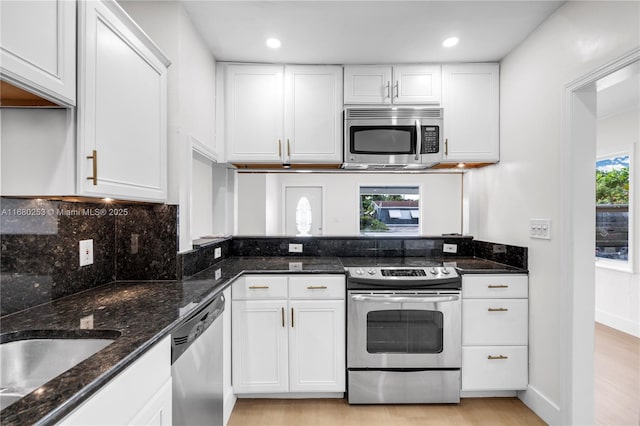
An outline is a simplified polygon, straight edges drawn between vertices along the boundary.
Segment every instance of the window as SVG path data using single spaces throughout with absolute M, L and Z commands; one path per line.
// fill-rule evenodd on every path
M 596 161 L 596 243 L 595 254 L 597 258 L 611 259 L 617 261 L 628 262 L 629 256 L 629 212 L 630 182 L 629 178 L 630 172 L 630 155 L 624 155 L 610 156 Z
M 420 213 L 419 186 L 361 186 L 360 191 L 360 234 L 372 236 L 392 234 L 402 236 L 417 236 L 420 232 Z

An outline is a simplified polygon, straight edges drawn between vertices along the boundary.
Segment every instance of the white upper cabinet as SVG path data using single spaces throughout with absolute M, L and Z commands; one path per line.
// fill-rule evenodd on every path
M 79 46 L 78 141 L 78 192 L 82 195 L 148 201 L 166 201 L 167 191 L 167 69 L 169 61 L 114 1 L 87 1 L 79 3 Z
M 225 124 L 227 161 L 242 163 L 336 163 L 342 161 L 341 143 L 342 77 L 341 67 L 333 66 L 231 65 L 227 65 L 225 79 Z
M 31 1 L 19 0 L 3 0 L 0 4 L 0 69 L 1 79 L 45 99 L 64 106 L 76 106 L 76 1 L 62 0 Z
M 444 127 L 445 149 L 444 162 L 499 162 L 499 64 L 460 64 L 458 65 L 443 65 L 443 87 L 442 91 L 444 115 Z
M 285 116 L 286 162 L 294 163 L 337 162 L 342 162 L 341 138 L 342 122 L 342 69 L 338 66 L 286 66 L 285 71 Z
M 228 161 L 279 163 L 283 161 L 283 67 L 278 65 L 229 65 L 226 70 L 225 94 L 226 98 L 225 113 L 225 123 Z
M 404 65 L 400 66 L 344 66 L 344 104 L 429 104 L 438 105 L 441 101 L 441 65 Z

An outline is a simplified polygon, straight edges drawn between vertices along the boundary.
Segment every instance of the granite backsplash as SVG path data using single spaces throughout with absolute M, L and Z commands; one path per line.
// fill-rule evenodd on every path
M 174 280 L 178 279 L 177 256 L 177 206 L 160 204 L 140 204 L 75 202 L 1 197 L 0 202 L 0 316 L 12 313 L 117 280 Z M 94 263 L 83 267 L 79 267 L 79 240 L 93 239 Z

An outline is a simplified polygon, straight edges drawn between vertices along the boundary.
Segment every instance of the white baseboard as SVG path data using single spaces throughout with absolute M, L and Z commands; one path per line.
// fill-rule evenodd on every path
M 229 420 L 237 399 L 231 390 L 229 392 L 225 393 L 224 398 L 223 412 L 224 418 L 224 425 L 226 426 Z
M 517 391 L 466 391 L 462 390 L 460 393 L 460 398 L 478 398 L 501 397 L 513 397 L 517 396 Z
M 560 407 L 548 398 L 534 387 L 529 385 L 526 391 L 518 391 L 518 398 L 538 416 L 549 425 L 557 425 L 561 424 L 561 414 Z
M 344 398 L 345 394 L 342 392 L 322 392 L 314 393 L 310 392 L 308 393 L 303 392 L 299 393 L 291 393 L 253 394 L 237 394 L 238 398 L 270 399 L 319 399 L 326 398 L 339 399 Z
M 596 310 L 595 315 L 595 321 L 602 324 L 615 329 L 634 336 L 636 337 L 640 337 L 640 324 L 632 321 L 600 310 Z

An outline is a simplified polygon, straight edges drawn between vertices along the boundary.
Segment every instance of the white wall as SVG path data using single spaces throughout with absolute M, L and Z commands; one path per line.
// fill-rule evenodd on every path
M 630 235 L 632 239 L 631 254 L 632 258 L 629 266 L 621 265 L 615 266 L 615 262 L 596 261 L 595 300 L 595 315 L 596 321 L 630 334 L 640 337 L 640 276 L 638 272 L 640 265 L 640 209 L 637 202 L 640 195 L 640 158 L 638 158 L 638 142 L 640 138 L 640 109 L 636 107 L 598 120 L 597 135 L 597 156 L 600 157 L 624 152 L 635 151 L 634 162 L 632 166 L 632 176 L 631 189 L 634 193 L 635 207 L 631 207 L 632 220 L 633 224 Z
M 283 195 L 285 186 L 321 186 L 323 190 L 323 236 L 359 236 L 359 187 L 375 185 L 420 185 L 420 191 L 422 235 L 434 236 L 446 233 L 462 232 L 462 175 L 457 173 L 410 174 L 340 173 L 335 174 L 321 173 L 238 173 L 238 235 L 280 235 L 284 234 Z
M 521 398 L 548 423 L 559 424 L 571 413 L 570 401 L 563 401 L 564 387 L 560 348 L 562 344 L 561 325 L 563 309 L 558 296 L 561 288 L 571 284 L 559 281 L 561 273 L 559 230 L 552 227 L 552 240 L 529 240 L 528 225 L 530 218 L 548 218 L 558 225 L 561 214 L 561 145 L 563 141 L 562 117 L 565 88 L 572 81 L 637 47 L 640 39 L 638 20 L 639 2 L 567 2 L 501 62 L 501 95 L 500 100 L 501 162 L 496 166 L 472 171 L 465 181 L 465 190 L 474 195 L 467 198 L 476 205 L 470 206 L 469 231 L 480 239 L 529 247 L 530 295 L 530 366 L 529 387 Z M 588 417 L 592 407 L 579 407 Z

